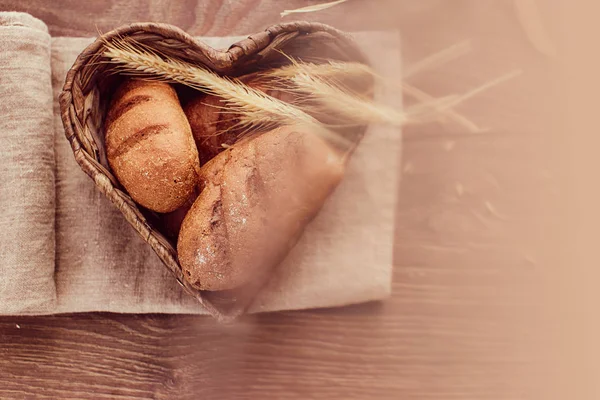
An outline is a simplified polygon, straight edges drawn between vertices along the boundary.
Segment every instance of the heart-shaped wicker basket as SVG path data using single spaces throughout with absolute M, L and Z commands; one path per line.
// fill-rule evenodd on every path
M 290 61 L 283 54 L 299 59 L 332 59 L 346 61 L 367 62 L 350 35 L 324 24 L 304 22 L 294 22 L 273 26 L 232 45 L 226 50 L 217 50 L 197 40 L 178 28 L 170 25 L 153 23 L 135 23 L 114 30 L 97 39 L 80 54 L 69 71 L 60 98 L 61 118 L 76 160 L 82 170 L 92 178 L 100 191 L 107 196 L 144 240 L 148 243 L 186 291 L 197 299 L 210 314 L 222 320 L 239 316 L 250 304 L 246 301 L 239 301 L 233 296 L 217 292 L 198 291 L 187 282 L 179 265 L 174 244 L 160 232 L 156 223 L 156 215 L 135 203 L 111 172 L 105 155 L 103 121 L 111 94 L 119 78 L 114 72 L 115 65 L 106 62 L 103 55 L 105 43 L 115 39 L 130 38 L 151 48 L 160 54 L 206 67 L 220 74 L 234 77 L 251 73 L 260 68 L 280 66 Z

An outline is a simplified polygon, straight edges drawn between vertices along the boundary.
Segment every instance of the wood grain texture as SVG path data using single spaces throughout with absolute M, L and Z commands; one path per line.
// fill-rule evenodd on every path
M 335 309 L 248 316 L 228 327 L 206 318 L 188 316 L 92 314 L 45 317 L 0 317 L 0 398 L 165 399 L 291 398 L 490 399 L 533 399 L 546 394 L 540 384 L 549 378 L 538 355 L 544 347 L 549 314 L 541 306 L 548 294 L 539 287 L 560 258 L 562 210 L 561 189 L 564 178 L 556 106 L 555 68 L 547 57 L 538 53 L 525 37 L 510 2 L 488 0 L 352 1 L 319 13 L 302 16 L 347 30 L 396 29 L 402 31 L 404 63 L 409 64 L 464 39 L 471 39 L 474 51 L 437 69 L 414 76 L 410 83 L 436 96 L 464 92 L 518 67 L 524 74 L 461 105 L 458 110 L 489 131 L 471 136 L 449 123 L 406 128 L 402 179 L 398 203 L 393 296 L 388 302 Z M 281 20 L 278 12 L 315 3 L 298 0 L 127 1 L 85 2 L 62 0 L 56 2 L 0 0 L 0 9 L 24 10 L 47 22 L 52 35 L 90 36 L 133 21 L 159 21 L 175 24 L 195 35 L 233 35 L 251 33 Z

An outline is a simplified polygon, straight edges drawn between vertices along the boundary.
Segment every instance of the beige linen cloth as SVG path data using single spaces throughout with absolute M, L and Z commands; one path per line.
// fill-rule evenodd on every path
M 96 188 L 92 180 L 78 168 L 64 133 L 59 114 L 58 97 L 67 71 L 83 48 L 92 42 L 93 38 L 50 38 L 45 25 L 27 14 L 15 13 L 0 13 L 0 93 L 3 99 L 0 108 L 0 169 L 2 173 L 0 192 L 0 314 L 39 314 L 96 311 L 131 313 L 205 313 L 203 309 L 181 289 L 153 252 L 126 222 L 120 213 Z M 382 299 L 390 295 L 394 226 L 394 210 L 398 191 L 401 138 L 399 130 L 381 126 L 372 126 L 349 163 L 346 176 L 317 217 L 309 226 L 298 244 L 278 268 L 251 308 L 252 312 L 337 306 Z M 399 38 L 395 33 L 357 33 L 357 38 L 382 75 L 400 76 Z M 381 88 L 377 96 L 381 101 L 401 107 L 399 90 Z M 225 49 L 240 38 L 203 38 L 210 46 Z

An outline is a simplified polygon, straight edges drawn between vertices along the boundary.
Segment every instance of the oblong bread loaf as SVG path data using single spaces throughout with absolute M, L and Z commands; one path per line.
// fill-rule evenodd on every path
M 161 82 L 128 80 L 118 89 L 111 103 L 106 120 L 106 147 L 108 161 L 118 180 L 137 203 L 151 210 L 163 213 L 172 211 L 186 203 L 194 193 L 197 184 L 200 165 L 198 155 L 189 124 L 181 107 L 175 90 L 168 84 Z

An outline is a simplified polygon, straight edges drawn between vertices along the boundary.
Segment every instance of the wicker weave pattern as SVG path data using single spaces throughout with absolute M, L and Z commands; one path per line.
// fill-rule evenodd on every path
M 105 93 L 110 90 L 112 65 L 103 61 L 104 42 L 119 38 L 131 38 L 167 56 L 204 66 L 220 74 L 238 76 L 253 71 L 259 66 L 272 63 L 275 58 L 281 58 L 280 49 L 293 56 L 302 57 L 307 50 L 318 49 L 325 50 L 330 57 L 339 59 L 366 62 L 364 57 L 350 36 L 324 24 L 304 22 L 294 22 L 273 26 L 234 44 L 226 51 L 216 50 L 193 38 L 178 28 L 166 24 L 146 23 L 135 23 L 114 30 L 97 39 L 81 53 L 68 73 L 60 98 L 61 115 L 66 136 L 70 143 L 76 160 L 84 172 L 92 178 L 99 189 L 121 211 L 125 218 L 151 247 L 185 290 L 214 316 L 220 319 L 232 318 L 242 313 L 249 304 L 239 304 L 226 310 L 219 307 L 218 295 L 196 290 L 185 279 L 178 263 L 175 249 L 162 233 L 150 224 L 137 205 L 120 185 L 111 172 L 106 159 L 104 144 L 103 121 L 108 100 Z

